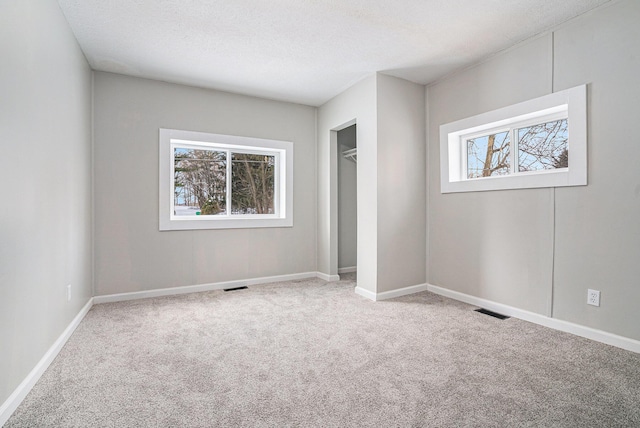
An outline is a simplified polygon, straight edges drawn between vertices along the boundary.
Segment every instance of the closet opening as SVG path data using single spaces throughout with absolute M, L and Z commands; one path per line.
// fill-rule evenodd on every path
M 338 273 L 342 278 L 352 276 L 355 281 L 357 269 L 357 156 L 356 123 L 337 132 L 338 174 Z

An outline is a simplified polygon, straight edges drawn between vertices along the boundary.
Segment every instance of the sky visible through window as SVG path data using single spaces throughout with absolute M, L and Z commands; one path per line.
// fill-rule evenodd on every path
M 568 119 L 561 119 L 563 120 L 554 121 L 523 128 L 517 129 L 518 139 L 518 168 L 520 172 L 529 171 L 534 171 L 555 169 L 568 167 Z
M 568 119 L 562 119 L 516 129 L 515 133 L 517 140 L 517 172 L 525 172 L 568 168 Z M 467 156 L 467 179 L 473 179 L 483 177 L 507 175 L 512 173 L 511 156 L 511 130 L 495 133 L 466 140 Z
M 204 150 L 181 148 L 174 148 L 174 195 L 175 215 L 211 215 L 226 214 L 226 177 L 227 155 L 226 151 Z
M 192 216 L 199 215 L 206 216 L 225 215 L 229 214 L 234 215 L 259 214 L 275 214 L 275 155 L 229 152 L 225 150 L 180 148 L 174 148 L 174 216 Z M 231 156 L 231 187 L 227 186 L 228 156 Z
M 509 131 L 506 131 L 498 133 L 467 140 L 467 178 L 474 178 L 485 177 L 510 174 L 510 135 Z

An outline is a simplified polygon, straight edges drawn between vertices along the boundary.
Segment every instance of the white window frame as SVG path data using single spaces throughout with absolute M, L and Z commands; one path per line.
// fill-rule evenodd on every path
M 577 186 L 587 184 L 587 115 L 586 84 L 576 87 L 447 124 L 440 126 L 440 147 L 441 193 L 467 192 L 512 189 Z M 517 129 L 537 124 L 560 120 L 568 118 L 569 150 L 569 159 L 568 168 L 520 172 L 518 168 Z M 511 133 L 510 145 L 511 169 L 508 175 L 473 178 L 467 178 L 467 140 L 478 137 L 506 131 Z
M 159 128 L 159 231 L 182 230 L 251 228 L 276 227 L 293 227 L 293 146 L 292 142 L 179 130 Z M 228 206 L 226 214 L 198 216 L 174 216 L 174 170 L 175 164 L 174 155 L 176 147 L 206 150 L 226 151 L 228 163 L 231 158 L 231 153 L 261 154 L 275 157 L 275 187 L 274 192 L 275 214 L 232 215 Z M 227 168 L 227 193 L 229 193 L 231 168 Z

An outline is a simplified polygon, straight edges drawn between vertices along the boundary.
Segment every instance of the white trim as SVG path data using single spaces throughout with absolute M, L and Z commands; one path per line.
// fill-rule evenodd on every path
M 316 277 L 328 282 L 335 282 L 340 281 L 340 279 L 339 275 L 331 275 L 320 272 L 316 272 Z
M 378 301 L 390 299 L 420 292 L 427 291 L 429 285 L 425 284 L 421 284 L 410 286 L 405 287 L 398 289 L 379 293 L 375 293 L 360 287 L 356 287 L 355 292 L 360 295 L 374 301 Z
M 427 283 L 409 286 L 394 290 L 378 293 L 377 294 L 377 300 L 383 300 L 390 299 L 420 292 L 427 291 Z
M 4 425 L 22 402 L 61 350 L 82 320 L 94 304 L 93 298 L 91 298 L 75 317 L 36 365 L 14 391 L 0 407 L 0 426 Z
M 587 185 L 587 85 L 571 88 L 446 124 L 440 125 L 440 163 L 441 193 L 447 193 L 513 189 L 573 186 Z M 547 170 L 524 172 L 513 171 L 506 175 L 467 179 L 465 147 L 464 141 L 471 137 L 489 134 L 515 128 L 541 122 L 568 118 L 569 136 L 569 167 L 555 170 Z M 512 137 L 512 155 L 515 156 L 517 147 L 516 139 Z M 513 160 L 512 168 L 516 167 Z
M 338 274 L 346 273 L 350 273 L 357 272 L 357 266 L 351 266 L 353 267 L 348 267 L 338 268 Z
M 246 286 L 304 279 L 320 277 L 318 272 L 304 272 L 306 273 L 290 274 L 240 280 L 236 280 L 212 283 L 149 290 L 98 296 L 94 296 L 94 304 L 110 303 L 114 302 L 134 300 L 157 297 L 177 295 L 216 290 Z
M 374 301 L 376 301 L 376 293 L 370 291 L 365 289 L 358 286 L 354 289 L 355 293 L 368 299 Z
M 491 310 L 503 314 L 557 330 L 569 333 L 637 353 L 640 353 L 640 341 L 610 333 L 604 331 L 558 319 L 520 309 L 507 305 L 480 298 L 437 286 L 428 284 L 428 291 L 459 301 Z
M 245 228 L 280 227 L 293 227 L 293 170 L 294 142 L 199 132 L 159 128 L 159 231 L 184 230 Z M 275 175 L 275 215 L 229 215 L 207 216 L 193 216 L 178 217 L 174 216 L 173 197 L 174 146 L 226 151 L 229 163 L 230 152 L 267 154 L 276 158 Z M 229 192 L 231 168 L 227 168 L 227 192 Z

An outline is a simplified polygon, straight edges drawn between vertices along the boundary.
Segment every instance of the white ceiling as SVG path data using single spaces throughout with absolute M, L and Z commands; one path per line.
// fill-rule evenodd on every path
M 322 104 L 366 76 L 378 71 L 423 84 L 431 82 L 455 70 L 552 28 L 610 0 L 265 0 L 57 0 L 93 69 L 216 89 L 317 106 Z

